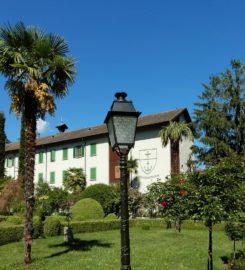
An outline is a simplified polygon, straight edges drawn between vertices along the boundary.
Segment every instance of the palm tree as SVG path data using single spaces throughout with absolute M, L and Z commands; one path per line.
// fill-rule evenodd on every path
M 53 114 L 55 110 L 54 97 L 62 98 L 67 94 L 68 86 L 74 81 L 75 71 L 74 59 L 67 56 L 68 51 L 68 47 L 63 38 L 55 34 L 47 34 L 36 27 L 26 27 L 21 21 L 14 26 L 8 25 L 4 27 L 0 27 L 0 73 L 7 78 L 5 86 L 11 98 L 11 104 L 10 109 L 15 112 L 17 116 L 21 114 L 24 119 L 25 133 L 25 162 L 24 185 L 24 194 L 26 207 L 24 235 L 25 247 L 25 253 L 24 260 L 25 264 L 31 263 L 32 231 L 32 222 L 34 202 L 34 175 L 36 136 L 36 120 L 39 118 L 44 118 L 47 112 Z
M 162 141 L 162 145 L 165 147 L 168 143 L 170 139 L 171 155 L 171 172 L 172 174 L 176 174 L 180 172 L 180 168 L 179 147 L 179 142 L 184 138 L 193 141 L 194 138 L 193 133 L 191 129 L 187 123 L 183 122 L 174 122 L 170 121 L 169 125 L 163 127 L 161 131 L 160 132 L 160 136 Z
M 127 169 L 129 176 L 130 180 L 129 178 L 129 186 L 131 187 L 135 187 L 135 188 L 139 185 L 138 181 L 138 177 L 137 176 L 133 179 L 132 175 L 134 174 L 132 173 L 137 174 L 138 172 L 138 161 L 137 159 L 133 159 L 131 156 L 129 160 L 127 160 Z

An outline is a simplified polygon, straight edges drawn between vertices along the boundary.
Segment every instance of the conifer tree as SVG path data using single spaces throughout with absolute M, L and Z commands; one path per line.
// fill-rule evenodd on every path
M 0 179 L 4 178 L 4 171 L 5 153 L 5 144 L 6 140 L 5 129 L 5 117 L 3 112 L 0 112 Z
M 199 97 L 201 101 L 195 104 L 197 107 L 194 112 L 195 129 L 199 137 L 201 144 L 193 149 L 200 161 L 206 164 L 214 163 L 218 163 L 221 158 L 230 156 L 234 154 L 240 155 L 244 154 L 245 130 L 245 98 L 244 94 L 245 88 L 245 66 L 238 60 L 231 60 L 231 69 L 229 69 L 217 76 L 211 76 L 209 84 L 203 84 L 204 89 L 202 95 Z

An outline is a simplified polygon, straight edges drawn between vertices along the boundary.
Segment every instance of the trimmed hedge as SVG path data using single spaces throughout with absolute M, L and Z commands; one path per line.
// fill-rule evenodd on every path
M 21 240 L 23 237 L 23 233 L 24 229 L 23 225 L 14 225 L 10 226 L 4 225 L 6 226 L 0 226 L 0 245 L 7 244 L 5 243 L 15 242 Z
M 118 220 L 92 220 L 88 221 L 74 221 L 70 222 L 70 227 L 72 227 L 73 231 L 73 233 L 78 233 L 93 232 L 102 231 L 119 229 L 120 227 L 120 221 Z M 62 223 L 62 225 L 63 227 L 68 226 L 64 223 Z
M 118 220 L 118 216 L 113 213 L 108 214 L 104 219 L 107 220 Z
M 23 218 L 19 216 L 8 216 L 6 221 L 14 225 L 18 225 L 23 224 Z

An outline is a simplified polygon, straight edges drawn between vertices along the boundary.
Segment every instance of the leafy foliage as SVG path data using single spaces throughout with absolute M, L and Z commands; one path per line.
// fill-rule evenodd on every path
M 50 186 L 46 183 L 39 183 L 36 189 L 36 211 L 39 216 L 44 220 L 44 217 L 60 211 L 65 211 L 68 207 L 69 204 L 68 199 L 68 192 L 63 190 L 62 188 L 56 188 L 58 187 L 50 188 Z
M 102 219 L 104 218 L 104 214 L 102 206 L 96 200 L 88 198 L 78 201 L 74 206 L 73 205 L 71 209 L 73 220 L 77 221 L 81 221 L 95 219 Z
M 143 209 L 144 203 L 144 195 L 140 192 L 139 191 L 132 188 L 130 188 L 128 194 L 128 205 L 129 215 L 133 218 L 135 218 L 140 215 L 141 210 Z
M 63 184 L 66 190 L 74 193 L 76 192 L 80 192 L 84 190 L 86 186 L 86 177 L 84 172 L 83 169 L 79 168 L 71 168 L 66 171 L 65 170 L 64 180 Z
M 95 200 L 100 203 L 102 207 L 105 214 L 106 216 L 110 213 L 118 213 L 119 201 L 119 191 L 117 187 L 115 186 L 111 186 L 104 184 L 95 184 L 88 187 L 82 192 L 81 197 L 82 199 L 86 198 L 90 198 Z
M 195 126 L 201 145 L 195 147 L 194 150 L 198 157 L 199 161 L 206 163 L 218 162 L 223 157 L 228 157 L 235 153 L 241 155 L 244 153 L 245 137 L 245 98 L 244 94 L 245 88 L 245 66 L 241 64 L 239 60 L 233 60 L 231 63 L 231 70 L 229 69 L 219 75 L 210 77 L 210 83 L 203 85 L 204 89 L 202 95 L 198 97 L 201 101 L 195 104 L 198 108 L 194 110 L 195 122 Z
M 193 189 L 188 180 L 186 174 L 179 174 L 181 175 L 176 175 L 169 179 L 164 183 L 164 188 L 161 195 L 158 200 L 161 206 L 162 206 L 160 210 L 165 218 L 170 221 L 175 221 L 176 226 L 176 230 L 180 232 L 181 230 L 181 226 L 182 222 L 190 216 L 190 208 L 192 201 L 192 197 Z

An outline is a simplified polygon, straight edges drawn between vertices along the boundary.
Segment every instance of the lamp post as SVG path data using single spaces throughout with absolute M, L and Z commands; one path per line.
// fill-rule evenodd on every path
M 128 186 L 127 159 L 127 155 L 132 147 L 134 146 L 137 123 L 140 113 L 136 111 L 131 101 L 126 101 L 127 94 L 124 92 L 119 92 L 114 95 L 117 99 L 113 101 L 111 109 L 108 113 L 104 122 L 106 123 L 109 135 L 109 142 L 112 148 L 120 157 L 120 185 L 121 207 L 121 270 L 131 270 L 130 261 L 130 247 L 128 213 Z

